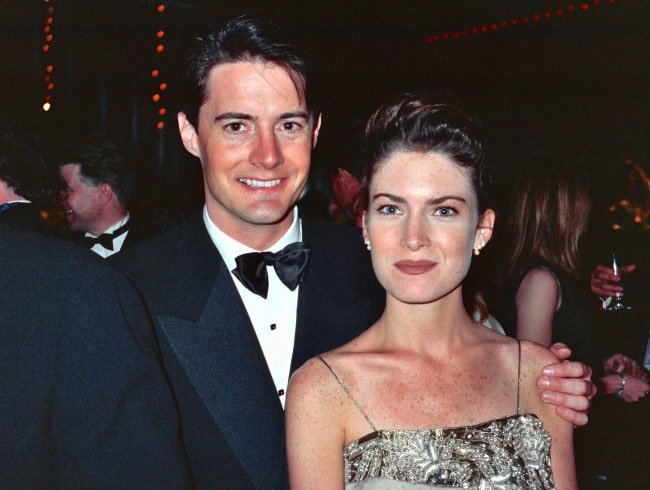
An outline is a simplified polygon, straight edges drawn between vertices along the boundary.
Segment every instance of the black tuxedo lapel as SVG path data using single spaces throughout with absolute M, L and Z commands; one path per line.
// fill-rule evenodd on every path
M 284 437 L 284 414 L 263 354 L 254 331 L 229 272 L 221 261 L 215 284 L 198 323 L 167 316 L 159 316 L 158 321 L 166 341 L 171 347 L 188 378 L 243 467 L 258 488 L 271 488 L 283 481 L 285 472 Z
M 310 244 L 312 248 L 309 266 L 305 282 L 300 286 L 296 333 L 292 362 L 292 371 L 296 369 L 311 357 L 344 344 L 359 334 L 377 319 L 383 307 L 384 292 L 378 285 L 371 268 L 368 255 L 358 231 L 351 227 L 330 223 L 319 222 L 308 218 L 303 218 L 303 241 Z
M 316 271 L 310 270 L 311 277 L 305 283 L 301 285 L 299 293 L 300 297 L 297 318 L 297 324 L 291 368 L 292 372 L 313 356 L 338 347 L 362 332 L 369 324 L 370 299 L 363 298 L 347 303 L 339 302 L 336 297 L 331 295 L 326 285 Z M 319 324 L 319 319 L 327 318 L 327 324 Z

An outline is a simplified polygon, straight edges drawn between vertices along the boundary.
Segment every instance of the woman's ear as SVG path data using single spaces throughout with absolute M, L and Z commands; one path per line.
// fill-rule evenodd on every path
M 363 237 L 365 246 L 366 246 L 367 250 L 371 250 L 371 246 L 366 225 L 366 212 L 364 211 L 361 216 L 361 224 Z
M 474 249 L 480 251 L 490 240 L 492 236 L 496 217 L 496 213 L 491 209 L 487 209 L 479 218 L 475 235 L 474 245 Z
M 366 212 L 364 211 L 361 215 L 361 226 L 364 240 L 368 238 L 368 234 L 366 224 Z

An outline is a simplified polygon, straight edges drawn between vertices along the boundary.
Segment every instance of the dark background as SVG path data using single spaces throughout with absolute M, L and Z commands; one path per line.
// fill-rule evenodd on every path
M 379 104 L 402 90 L 425 90 L 452 97 L 480 116 L 489 130 L 491 162 L 511 166 L 539 147 L 572 149 L 586 161 L 593 179 L 596 204 L 602 209 L 625 194 L 629 169 L 623 162 L 630 158 L 648 170 L 649 139 L 650 3 L 644 0 L 574 2 L 547 0 L 421 0 L 399 1 L 335 0 L 324 2 L 292 1 L 238 1 L 194 0 L 158 2 L 142 0 L 0 0 L 0 124 L 35 130 L 53 141 L 62 141 L 90 130 L 102 129 L 121 142 L 135 160 L 145 185 L 141 200 L 151 206 L 186 211 L 201 202 L 198 163 L 182 150 L 176 133 L 177 88 L 184 69 L 188 43 L 194 34 L 244 12 L 271 19 L 280 25 L 316 68 L 323 90 L 323 128 L 314 161 L 312 189 L 329 190 L 329 180 L 338 166 L 353 169 L 357 134 L 365 118 Z M 53 64 L 53 109 L 46 113 L 40 110 L 46 93 L 43 77 L 45 64 Z M 46 7 L 54 7 L 51 50 L 43 53 Z M 160 80 L 169 83 L 158 106 L 150 100 Z M 155 31 L 163 27 L 165 52 L 155 53 Z M 160 105 L 167 107 L 164 131 L 155 130 Z M 427 38 L 447 33 L 451 39 L 427 43 Z M 149 76 L 153 67 L 162 71 L 157 82 Z M 452 33 L 467 30 L 468 34 L 455 40 Z M 155 11 L 160 2 L 167 7 L 161 15 Z M 471 28 L 478 28 L 480 33 L 472 36 Z

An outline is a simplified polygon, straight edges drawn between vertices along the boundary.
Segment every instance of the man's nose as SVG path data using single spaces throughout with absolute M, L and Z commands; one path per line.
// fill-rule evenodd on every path
M 254 165 L 262 166 L 268 168 L 272 168 L 283 163 L 283 155 L 276 134 L 272 131 L 260 131 L 255 141 L 255 145 L 250 154 L 250 162 Z

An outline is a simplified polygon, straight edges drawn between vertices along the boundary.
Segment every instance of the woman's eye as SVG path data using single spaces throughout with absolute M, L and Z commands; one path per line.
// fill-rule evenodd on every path
M 397 206 L 391 205 L 383 205 L 385 206 L 381 206 L 378 208 L 378 212 L 382 214 L 396 214 L 399 212 L 399 208 Z

